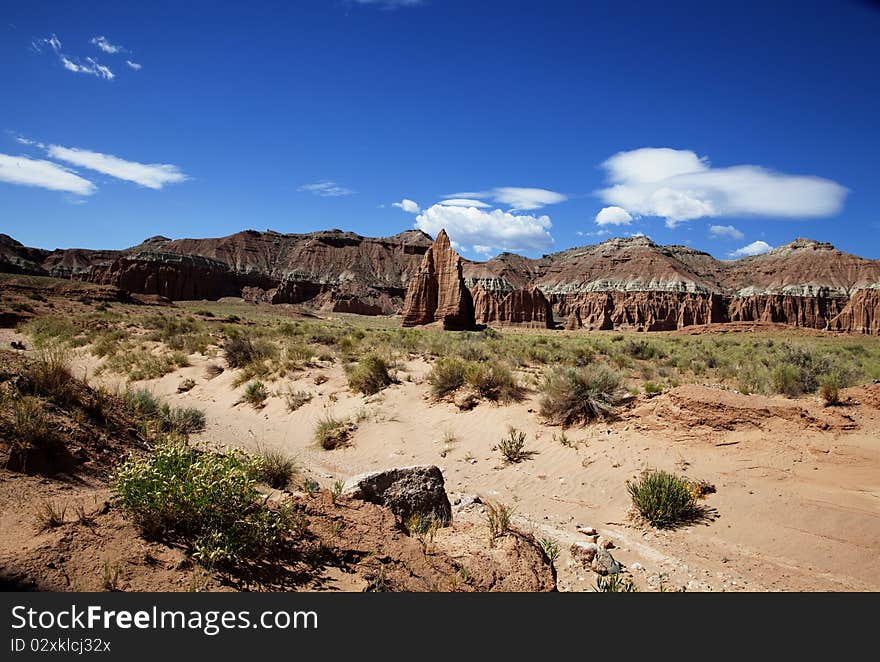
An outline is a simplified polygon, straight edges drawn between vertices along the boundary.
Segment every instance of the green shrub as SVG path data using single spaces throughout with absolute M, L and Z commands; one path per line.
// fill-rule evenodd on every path
M 609 416 L 621 398 L 621 376 L 602 365 L 591 365 L 580 368 L 557 368 L 547 373 L 541 388 L 543 396 L 540 402 L 540 414 L 552 423 L 566 426 L 578 423 L 584 423 Z
M 505 460 L 511 463 L 517 463 L 526 457 L 525 445 L 526 433 L 511 427 L 507 436 L 503 438 L 499 443 L 499 449 Z
M 15 400 L 13 404 L 12 430 L 14 444 L 24 449 L 43 446 L 50 439 L 49 423 L 42 404 L 37 398 L 25 396 Z
M 502 503 L 493 503 L 488 501 L 485 503 L 486 509 L 486 521 L 489 532 L 489 542 L 490 546 L 494 546 L 495 540 L 509 533 L 512 527 L 512 518 L 514 514 L 514 508 Z
M 26 375 L 29 379 L 36 394 L 46 397 L 63 407 L 73 404 L 76 400 L 75 380 L 69 368 L 69 353 L 66 347 L 59 344 L 47 344 L 39 349 L 32 364 L 28 368 Z
M 160 432 L 173 433 L 183 435 L 199 432 L 204 430 L 206 426 L 206 418 L 204 412 L 196 408 L 188 407 L 170 407 L 167 403 L 160 406 L 157 414 L 158 428 Z
M 130 460 L 120 467 L 114 478 L 114 490 L 117 503 L 148 538 L 184 544 L 198 561 L 208 567 L 231 567 L 240 562 L 257 560 L 281 551 L 298 524 L 289 509 L 270 509 L 255 487 L 257 478 L 253 459 L 240 452 L 200 452 L 181 441 L 169 439 L 159 444 L 148 458 Z
M 659 384 L 650 381 L 644 384 L 644 390 L 646 394 L 653 395 L 659 394 L 663 392 L 663 385 Z
M 623 346 L 623 352 L 629 356 L 641 360 L 660 359 L 666 357 L 666 352 L 660 347 L 647 340 L 641 339 L 630 339 Z
M 638 592 L 638 588 L 635 586 L 631 577 L 621 578 L 618 572 L 604 577 L 598 576 L 596 582 L 596 592 Z
M 128 390 L 123 394 L 123 401 L 127 412 L 132 416 L 139 419 L 153 419 L 158 413 L 160 405 L 158 398 L 145 388 L 138 389 Z
M 441 358 L 436 361 L 427 377 L 429 383 L 434 397 L 440 398 L 453 392 L 465 384 L 467 366 L 465 362 L 456 358 Z
M 265 401 L 269 396 L 268 391 L 263 383 L 259 381 L 252 381 L 247 386 L 244 393 L 243 400 L 255 408 L 261 407 L 265 405 Z
M 819 391 L 822 398 L 827 405 L 836 405 L 840 403 L 840 389 L 848 385 L 845 375 L 839 370 L 832 370 L 823 375 L 819 380 Z
M 382 358 L 375 354 L 368 354 L 353 367 L 347 370 L 348 382 L 350 388 L 365 395 L 371 395 L 380 391 L 392 383 L 392 379 L 388 372 L 388 365 Z
M 284 394 L 286 404 L 289 411 L 294 412 L 312 400 L 313 396 L 310 392 L 295 390 L 289 388 Z
M 313 435 L 315 442 L 325 450 L 331 450 L 339 447 L 343 445 L 348 441 L 349 433 L 346 423 L 328 414 L 318 422 L 315 428 Z
M 253 342 L 250 338 L 242 335 L 233 335 L 226 340 L 223 347 L 224 355 L 229 366 L 233 368 L 240 368 L 257 361 L 271 357 L 275 352 L 275 347 L 266 341 Z
M 273 488 L 278 489 L 286 488 L 290 484 L 292 477 L 296 470 L 296 464 L 293 458 L 289 456 L 281 450 L 273 450 L 261 449 L 258 454 L 257 459 L 258 474 L 260 478 Z
M 470 364 L 466 369 L 466 381 L 481 396 L 492 401 L 514 399 L 518 394 L 517 384 L 510 370 L 506 365 L 496 362 Z
M 693 519 L 700 513 L 696 501 L 700 493 L 699 488 L 688 480 L 665 471 L 648 470 L 642 473 L 638 479 L 625 482 L 635 509 L 649 522 L 657 528 L 668 528 Z

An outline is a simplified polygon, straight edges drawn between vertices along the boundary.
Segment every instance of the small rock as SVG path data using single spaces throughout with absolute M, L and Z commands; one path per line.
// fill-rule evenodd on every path
M 437 466 L 413 466 L 392 469 L 364 474 L 351 478 L 344 484 L 343 493 L 351 497 L 386 506 L 403 522 L 407 522 L 414 515 L 433 518 L 444 525 L 448 524 L 452 518 L 451 506 L 445 491 L 443 474 Z
M 454 401 L 455 406 L 462 411 L 468 411 L 477 406 L 479 399 L 476 394 L 468 391 L 459 393 L 455 396 Z
M 635 562 L 630 567 L 631 570 L 636 571 L 640 571 L 644 570 L 644 567 L 641 563 Z
M 593 527 L 586 527 L 578 526 L 577 529 L 578 532 L 583 534 L 589 536 L 597 535 L 597 530 Z
M 177 391 L 178 393 L 182 393 L 187 392 L 191 390 L 195 387 L 196 383 L 193 379 L 185 379 L 178 384 Z
M 616 574 L 620 573 L 622 569 L 622 565 L 614 559 L 606 549 L 597 546 L 597 551 L 592 561 L 591 566 L 596 573 L 601 575 Z
M 13 348 L 11 349 L 21 350 L 25 350 L 26 348 L 24 344 L 22 342 L 18 341 L 12 341 L 9 345 Z
M 463 495 L 455 500 L 454 505 L 456 511 L 461 511 L 483 503 L 481 499 L 478 495 L 470 494 L 468 495 Z

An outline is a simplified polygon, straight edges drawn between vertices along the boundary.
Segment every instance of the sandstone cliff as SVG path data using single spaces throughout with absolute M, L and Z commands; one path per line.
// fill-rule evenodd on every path
M 486 289 L 481 285 L 476 285 L 471 289 L 476 321 L 481 324 L 516 325 L 544 328 L 553 328 L 553 312 L 549 302 L 540 290 L 536 286 L 508 291 Z
M 408 287 L 413 284 L 420 296 L 408 309 L 409 324 L 430 314 L 446 317 L 451 326 L 467 326 L 468 301 L 475 303 L 475 320 L 485 324 L 553 325 L 552 319 L 570 328 L 668 330 L 713 322 L 773 322 L 800 327 L 880 334 L 880 318 L 875 313 L 876 289 L 880 288 L 880 262 L 843 253 L 829 244 L 799 238 L 764 255 L 724 261 L 685 246 L 660 246 L 646 237 L 618 238 L 533 259 L 506 252 L 482 263 L 463 260 L 449 248 L 450 264 L 424 265 L 432 238 L 414 229 L 388 238 L 369 238 L 337 230 L 300 234 L 248 231 L 214 239 L 170 239 L 158 235 L 121 252 L 71 249 L 51 251 L 27 247 L 0 233 L 0 271 L 61 277 L 121 287 L 134 293 L 155 294 L 178 300 L 240 296 L 255 302 L 305 304 L 325 311 L 391 315 L 401 310 Z M 431 299 L 439 267 L 451 285 L 443 301 Z M 532 290 L 533 286 L 552 305 L 550 315 Z M 465 287 L 459 287 L 459 270 Z
M 404 326 L 414 326 L 440 323 L 444 329 L 459 330 L 475 329 L 474 307 L 471 294 L 465 283 L 462 271 L 462 259 L 452 248 L 445 230 L 441 230 L 431 247 L 427 251 L 418 270 L 412 278 L 407 289 L 402 313 Z

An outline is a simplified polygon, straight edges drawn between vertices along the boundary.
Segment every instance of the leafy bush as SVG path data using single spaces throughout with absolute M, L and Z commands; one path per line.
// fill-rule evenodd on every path
M 623 352 L 629 356 L 641 360 L 646 360 L 662 358 L 666 357 L 666 352 L 660 347 L 647 340 L 641 339 L 638 340 L 632 339 L 626 342 L 623 346 Z
M 269 396 L 268 391 L 263 383 L 259 381 L 252 381 L 247 386 L 244 393 L 243 400 L 255 408 L 264 407 L 265 401 Z
M 50 438 L 49 424 L 41 403 L 37 398 L 26 396 L 16 400 L 13 405 L 12 431 L 14 438 L 14 444 L 24 449 L 30 447 L 38 447 L 44 445 Z
M 343 445 L 348 441 L 349 433 L 346 423 L 328 414 L 318 422 L 316 426 L 313 434 L 315 442 L 325 450 L 331 450 Z
M 644 390 L 646 394 L 653 395 L 659 394 L 663 392 L 663 385 L 648 381 L 644 385 Z
M 255 343 L 248 337 L 241 335 L 233 335 L 226 340 L 223 347 L 224 355 L 229 366 L 233 368 L 240 368 L 256 361 L 271 357 L 274 353 L 274 347 L 269 343 L 265 341 Z
M 127 412 L 133 417 L 141 419 L 150 419 L 155 417 L 158 413 L 160 406 L 158 398 L 145 388 L 128 390 L 124 393 L 123 400 Z
M 836 405 L 840 403 L 840 389 L 849 385 L 849 378 L 840 369 L 833 369 L 828 372 L 819 379 L 819 391 L 822 398 L 827 405 Z
M 388 372 L 388 365 L 381 357 L 375 354 L 368 354 L 353 367 L 347 370 L 348 382 L 350 388 L 365 395 L 371 395 L 380 391 L 392 383 L 392 379 Z
M 289 509 L 270 509 L 256 489 L 256 472 L 254 459 L 240 452 L 215 453 L 199 451 L 178 440 L 168 439 L 157 445 L 153 454 L 145 459 L 129 460 L 119 468 L 114 480 L 115 498 L 125 513 L 147 537 L 184 544 L 192 550 L 194 558 L 207 567 L 230 566 L 239 562 L 259 559 L 280 551 L 295 529 L 296 521 Z
M 552 423 L 566 426 L 578 423 L 584 423 L 609 416 L 620 399 L 621 389 L 621 376 L 602 365 L 592 365 L 580 368 L 557 368 L 547 373 L 542 386 L 543 396 L 540 402 L 540 414 Z
M 499 448 L 505 460 L 511 463 L 517 463 L 526 457 L 525 447 L 526 433 L 511 427 L 507 437 L 502 438 L 499 444 Z
M 638 479 L 625 482 L 635 509 L 649 522 L 657 528 L 668 528 L 693 519 L 700 513 L 696 501 L 700 492 L 699 486 L 693 484 L 688 480 L 662 470 L 658 471 L 649 470 L 642 473 Z
M 69 354 L 67 348 L 59 344 L 48 344 L 39 349 L 33 363 L 29 366 L 26 376 L 30 379 L 34 393 L 51 399 L 61 406 L 68 406 L 76 401 L 76 392 L 74 387 L 75 379 L 70 371 L 68 358 Z
M 455 358 L 441 358 L 436 361 L 427 377 L 429 383 L 434 397 L 440 398 L 453 392 L 465 384 L 467 364 L 462 360 Z
M 160 432 L 174 433 L 184 435 L 199 432 L 204 430 L 206 426 L 206 418 L 204 412 L 198 409 L 190 407 L 170 407 L 167 403 L 162 405 L 157 413 L 158 427 Z
M 512 373 L 506 365 L 497 362 L 479 363 L 469 365 L 466 371 L 466 382 L 471 386 L 483 397 L 489 400 L 507 400 L 515 398 L 518 393 L 517 385 Z
M 256 459 L 259 477 L 272 487 L 276 489 L 282 489 L 288 486 L 296 469 L 296 464 L 293 458 L 289 456 L 281 450 L 273 450 L 261 449 Z

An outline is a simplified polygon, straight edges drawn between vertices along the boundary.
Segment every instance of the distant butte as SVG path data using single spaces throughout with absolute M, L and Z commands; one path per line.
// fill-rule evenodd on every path
M 685 246 L 662 246 L 644 237 L 610 239 L 599 244 L 573 248 L 536 259 L 505 252 L 483 263 L 466 260 L 457 255 L 443 232 L 434 240 L 420 230 L 407 230 L 391 237 L 371 238 L 335 229 L 299 235 L 248 230 L 225 237 L 206 239 L 172 239 L 156 236 L 125 250 L 58 249 L 53 251 L 30 248 L 0 233 L 0 271 L 57 277 L 117 286 L 132 293 L 158 295 L 177 300 L 241 297 L 256 302 L 304 304 L 323 311 L 389 315 L 404 312 L 405 324 L 439 323 L 447 328 L 469 328 L 475 324 L 544 326 L 591 330 L 624 328 L 654 331 L 710 324 L 761 322 L 853 333 L 880 334 L 880 262 L 844 253 L 829 244 L 801 238 L 762 255 L 726 261 Z M 437 278 L 437 303 L 426 293 L 413 293 L 416 300 L 404 306 L 412 282 L 432 283 Z M 433 276 L 424 262 L 432 246 L 437 245 Z

